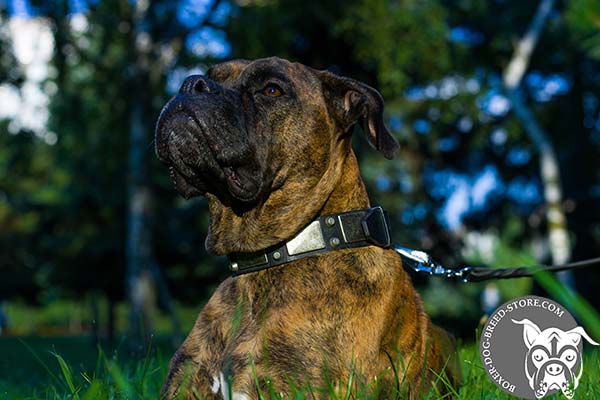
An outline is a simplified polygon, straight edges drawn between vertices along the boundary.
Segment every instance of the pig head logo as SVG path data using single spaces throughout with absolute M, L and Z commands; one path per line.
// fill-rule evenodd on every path
M 582 337 L 594 345 L 599 345 L 589 337 L 582 327 L 578 326 L 568 331 L 552 327 L 542 330 L 533 322 L 527 319 L 517 321 L 513 319 L 512 322 L 523 326 L 523 340 L 528 350 L 525 359 L 525 370 L 529 384 L 537 399 L 541 399 L 547 395 L 560 391 L 569 399 L 573 398 L 574 391 L 577 387 L 583 372 L 583 362 L 579 347 Z

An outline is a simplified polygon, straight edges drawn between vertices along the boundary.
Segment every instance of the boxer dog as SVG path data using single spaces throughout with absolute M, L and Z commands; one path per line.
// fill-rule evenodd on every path
M 242 399 L 268 398 L 271 391 L 286 399 L 297 388 L 307 387 L 308 398 L 326 398 L 332 391 L 341 394 L 358 385 L 378 393 L 379 398 L 420 398 L 435 385 L 440 393 L 459 382 L 454 342 L 446 332 L 431 323 L 398 255 L 389 246 L 389 236 L 381 210 L 371 208 L 351 145 L 352 127 L 359 122 L 370 145 L 391 159 L 399 146 L 383 124 L 383 100 L 376 90 L 358 81 L 277 58 L 252 61 L 237 60 L 215 65 L 204 74 L 187 77 L 178 94 L 165 105 L 156 125 L 156 154 L 169 168 L 177 190 L 186 198 L 202 195 L 208 199 L 210 222 L 205 246 L 212 254 L 229 256 L 233 275 L 219 286 L 198 317 L 191 332 L 172 359 L 162 394 L 165 398 Z M 439 376 L 448 376 L 442 384 Z
M 589 337 L 582 327 L 576 327 L 568 331 L 552 327 L 542 330 L 534 323 L 526 318 L 520 321 L 512 320 L 513 323 L 523 325 L 523 339 L 528 350 L 525 359 L 525 370 L 529 384 L 537 399 L 541 399 L 550 393 L 560 390 L 569 399 L 573 398 L 574 392 L 578 385 L 583 371 L 583 364 L 579 345 L 582 337 L 594 345 L 599 345 Z

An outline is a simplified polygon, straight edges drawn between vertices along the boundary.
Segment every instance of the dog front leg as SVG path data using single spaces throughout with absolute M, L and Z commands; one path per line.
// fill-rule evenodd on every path
M 166 380 L 162 390 L 161 399 L 168 400 L 172 399 L 193 400 L 200 399 L 207 400 L 224 398 L 222 392 L 226 386 L 226 381 L 220 372 L 226 346 L 225 333 L 228 329 L 225 322 L 232 320 L 223 312 L 225 308 L 214 295 L 199 316 L 192 330 L 171 360 Z
M 221 400 L 227 396 L 227 387 L 228 383 L 223 375 L 219 373 L 215 365 L 217 360 L 210 361 L 218 353 L 200 352 L 196 350 L 193 354 L 185 342 L 178 351 L 177 351 L 171 360 L 167 377 L 162 389 L 160 400 L 167 400 L 175 399 L 182 400 Z

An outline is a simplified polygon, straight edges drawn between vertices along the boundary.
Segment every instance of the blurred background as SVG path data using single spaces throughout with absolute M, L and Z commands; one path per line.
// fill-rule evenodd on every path
M 380 90 L 386 101 L 386 123 L 403 147 L 396 161 L 384 160 L 356 134 L 355 147 L 372 201 L 389 210 L 395 243 L 428 251 L 447 266 L 476 265 L 511 266 L 577 260 L 600 256 L 600 4 L 597 0 L 543 1 L 495 0 L 301 0 L 56 0 L 52 1 L 0 0 L 0 353 L 14 345 L 13 337 L 39 338 L 55 346 L 74 340 L 96 343 L 120 341 L 124 336 L 143 347 L 151 334 L 175 344 L 188 331 L 202 305 L 227 274 L 226 260 L 206 254 L 207 206 L 203 198 L 186 201 L 177 196 L 165 169 L 154 157 L 153 132 L 158 113 L 187 75 L 201 73 L 214 63 L 234 58 L 259 58 L 275 55 L 359 79 Z M 432 318 L 466 341 L 473 341 L 480 318 L 506 299 L 542 291 L 530 278 L 483 284 L 462 284 L 413 276 Z M 560 275 L 562 284 L 586 298 L 596 309 L 600 308 L 600 268 Z M 1 358 L 0 371 L 11 368 L 11 359 Z

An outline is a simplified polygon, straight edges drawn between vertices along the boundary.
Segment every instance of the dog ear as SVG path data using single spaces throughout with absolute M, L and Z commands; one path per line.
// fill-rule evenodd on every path
M 368 141 L 371 146 L 382 153 L 387 159 L 392 159 L 399 148 L 398 142 L 393 138 L 383 122 L 384 101 L 379 92 L 364 83 L 348 78 L 336 75 L 328 71 L 315 71 L 322 83 L 323 92 L 329 109 L 340 125 L 341 129 L 346 132 L 359 121 Z
M 582 327 L 578 326 L 577 327 L 572 329 L 569 331 L 565 332 L 565 333 L 573 342 L 576 346 L 578 345 L 581 339 L 581 337 L 585 338 L 587 341 L 593 345 L 598 345 L 600 344 L 596 342 L 590 338 L 590 337 L 585 331 Z
M 529 350 L 532 346 L 536 337 L 542 332 L 537 325 L 531 321 L 527 319 L 525 319 L 518 321 L 511 319 L 514 324 L 520 324 L 524 326 L 523 334 L 524 342 Z

